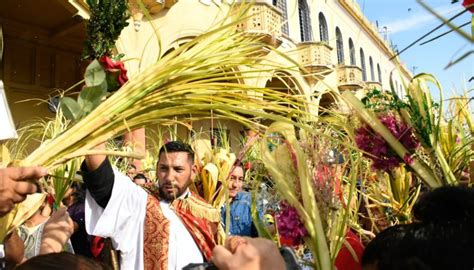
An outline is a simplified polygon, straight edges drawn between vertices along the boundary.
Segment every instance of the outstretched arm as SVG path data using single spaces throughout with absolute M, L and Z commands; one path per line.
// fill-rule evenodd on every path
M 111 196 L 114 183 L 114 175 L 111 164 L 105 155 L 90 155 L 85 157 L 85 160 L 81 167 L 84 182 L 86 187 L 89 191 L 91 195 L 97 203 L 99 205 L 103 208 L 105 208 Z M 105 149 L 105 144 L 103 143 L 99 145 L 94 149 L 101 150 Z

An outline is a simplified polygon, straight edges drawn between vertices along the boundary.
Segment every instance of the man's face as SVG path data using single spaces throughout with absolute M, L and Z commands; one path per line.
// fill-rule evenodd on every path
M 139 185 L 143 185 L 146 184 L 146 179 L 141 178 L 137 178 L 133 180 L 135 184 Z
M 182 195 L 195 177 L 196 167 L 192 164 L 187 152 L 175 152 L 171 153 L 161 153 L 157 166 L 157 179 L 158 177 L 160 196 L 164 199 L 170 201 Z
M 229 180 L 230 180 L 229 185 L 229 194 L 230 198 L 234 198 L 242 189 L 244 179 L 244 175 L 243 168 L 239 166 L 235 166 L 231 173 Z
M 130 167 L 129 167 L 127 171 L 127 176 L 133 180 L 134 177 L 136 176 L 137 172 L 136 168 Z

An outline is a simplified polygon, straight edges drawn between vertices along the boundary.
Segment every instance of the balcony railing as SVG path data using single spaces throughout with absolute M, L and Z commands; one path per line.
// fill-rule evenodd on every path
M 338 88 L 340 91 L 351 90 L 357 90 L 363 88 L 362 73 L 362 69 L 356 66 L 338 66 L 337 71 Z
M 165 8 L 170 8 L 179 1 L 177 0 L 142 0 L 142 2 L 147 9 L 149 13 L 153 15 L 154 14 L 158 13 Z M 137 2 L 137 0 L 132 0 L 133 3 Z
M 297 45 L 298 51 L 298 58 L 299 64 L 305 68 L 305 73 L 321 77 L 323 77 L 333 71 L 331 60 L 331 54 L 332 48 L 327 43 L 317 42 L 302 42 Z
M 261 39 L 265 43 L 274 47 L 278 47 L 282 42 L 282 33 L 281 29 L 282 17 L 281 12 L 277 8 L 270 4 L 266 2 L 257 2 L 253 4 L 250 10 L 247 18 L 237 25 L 237 31 L 243 31 L 251 35 L 255 35 Z
M 374 81 L 367 81 L 369 82 L 365 82 L 365 88 L 369 90 L 377 89 L 378 90 L 382 90 L 382 84 L 380 82 Z

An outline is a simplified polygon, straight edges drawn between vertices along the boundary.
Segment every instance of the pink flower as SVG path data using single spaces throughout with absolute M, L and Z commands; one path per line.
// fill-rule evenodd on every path
M 107 56 L 102 56 L 99 60 L 106 72 L 113 73 L 119 73 L 117 78 L 118 82 L 121 86 L 127 82 L 128 81 L 127 72 L 126 67 L 125 69 L 124 64 L 122 61 L 118 61 L 114 62 L 111 58 Z
M 408 154 L 405 154 L 404 158 L 403 158 L 406 164 L 411 165 L 412 165 L 414 161 L 412 157 Z
M 278 230 L 281 236 L 291 241 L 292 245 L 296 246 L 303 243 L 304 239 L 308 234 L 306 229 L 301 221 L 296 209 L 287 203 L 288 202 L 282 201 L 280 207 L 281 205 L 281 212 L 275 217 L 277 218 Z
M 410 157 L 409 159 L 405 160 L 400 159 L 397 154 L 393 151 L 388 143 L 368 125 L 365 125 L 356 130 L 355 141 L 360 149 L 370 154 L 365 156 L 372 160 L 372 168 L 388 172 L 394 168 L 399 166 L 401 162 L 408 161 L 407 164 L 411 164 L 414 160 Z M 389 114 L 378 117 L 382 123 L 400 142 L 405 147 L 411 152 L 414 152 L 419 145 L 419 142 L 417 141 L 412 128 L 407 126 L 404 122 L 398 120 L 394 115 Z

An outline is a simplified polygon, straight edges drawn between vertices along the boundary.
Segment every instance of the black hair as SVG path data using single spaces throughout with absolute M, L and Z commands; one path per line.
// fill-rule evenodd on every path
M 129 164 L 128 167 L 129 170 L 131 168 L 136 169 L 136 166 L 133 164 Z
M 425 222 L 445 223 L 446 222 L 465 222 L 474 223 L 474 189 L 470 188 L 454 186 L 447 186 L 435 189 L 421 196 L 413 209 L 414 216 L 418 221 Z
M 81 203 L 85 202 L 86 192 L 83 185 L 81 183 L 75 182 L 71 185 L 71 189 L 72 187 L 74 191 L 72 194 L 73 197 L 75 197 L 75 201 Z
M 138 179 L 146 179 L 144 180 L 148 181 L 147 177 L 143 174 L 141 173 L 137 173 L 139 174 L 136 174 L 133 178 L 134 181 Z
M 402 269 L 434 270 L 449 269 L 471 269 L 474 265 L 474 230 L 472 219 L 473 205 L 473 190 L 459 187 L 442 187 L 432 191 L 421 198 L 415 205 L 414 213 L 419 222 L 410 224 L 393 226 L 378 234 L 376 238 L 367 245 L 362 258 L 362 266 L 375 265 L 377 269 L 389 270 Z
M 184 152 L 188 153 L 188 157 L 192 164 L 194 164 L 194 152 L 191 147 L 190 145 L 180 141 L 172 141 L 163 145 L 160 149 L 159 153 L 159 157 L 160 157 L 162 153 L 167 153 Z
M 112 269 L 106 265 L 96 261 L 79 255 L 75 255 L 67 252 L 61 252 L 59 253 L 52 253 L 33 257 L 30 259 L 14 268 L 16 270 L 35 270 L 42 269 L 55 270 L 65 269 L 102 270 L 107 270 Z
M 394 226 L 389 228 L 377 235 L 375 239 L 367 245 L 362 258 L 362 265 L 365 266 L 375 264 L 379 270 L 413 269 L 422 270 L 471 269 L 474 265 L 474 233 L 468 224 L 462 223 L 451 224 L 421 223 L 413 223 L 411 224 Z

